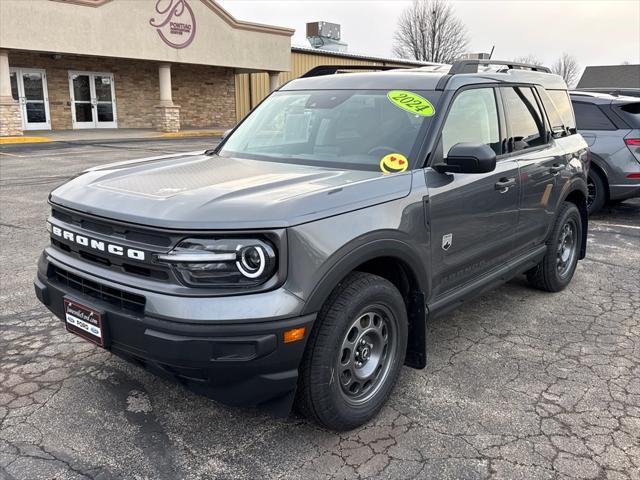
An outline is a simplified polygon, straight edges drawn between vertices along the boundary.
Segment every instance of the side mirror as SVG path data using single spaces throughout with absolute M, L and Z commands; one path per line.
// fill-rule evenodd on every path
M 466 143 L 459 143 L 451 147 L 443 163 L 432 166 L 435 170 L 441 173 L 449 172 L 454 173 L 486 173 L 495 170 L 496 164 L 496 155 L 493 149 L 486 144 Z

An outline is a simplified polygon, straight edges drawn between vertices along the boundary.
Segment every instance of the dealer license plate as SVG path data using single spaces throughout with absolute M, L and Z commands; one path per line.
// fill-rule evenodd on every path
M 65 322 L 67 330 L 101 347 L 105 347 L 104 336 L 103 315 L 95 309 L 88 307 L 71 300 L 65 298 L 64 302 Z

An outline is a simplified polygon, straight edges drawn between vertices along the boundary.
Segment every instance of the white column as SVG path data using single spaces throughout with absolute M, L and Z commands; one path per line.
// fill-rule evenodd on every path
M 160 106 L 173 106 L 172 96 L 171 77 L 171 64 L 160 64 L 159 67 L 159 76 L 160 98 Z
M 17 101 L 12 98 L 9 66 L 8 55 L 8 51 L 0 50 L 0 137 L 5 136 L 14 136 L 23 134 L 22 128 L 22 116 L 20 107 Z
M 269 77 L 269 86 L 270 92 L 272 92 L 278 88 L 279 84 L 279 72 L 270 72 L 268 73 Z
M 10 74 L 8 56 L 8 52 L 6 51 L 0 50 L 0 98 L 7 100 L 12 98 L 10 79 Z

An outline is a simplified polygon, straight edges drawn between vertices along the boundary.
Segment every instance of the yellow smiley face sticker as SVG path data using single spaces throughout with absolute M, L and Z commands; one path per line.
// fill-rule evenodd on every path
M 380 167 L 381 171 L 387 174 L 390 173 L 397 173 L 406 171 L 409 165 L 407 158 L 403 155 L 398 153 L 392 153 L 383 157 L 380 162 Z

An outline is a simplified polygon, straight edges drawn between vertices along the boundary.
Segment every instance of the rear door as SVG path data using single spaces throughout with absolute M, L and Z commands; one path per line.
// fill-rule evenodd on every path
M 555 216 L 555 212 L 562 186 L 568 179 L 566 170 L 568 159 L 564 151 L 553 138 L 534 89 L 527 86 L 511 86 L 500 88 L 503 101 L 507 126 L 508 138 L 507 142 L 509 155 L 518 162 L 520 172 L 521 190 L 520 215 L 515 240 L 515 253 L 523 253 L 544 242 L 549 228 Z
M 520 189 L 518 178 L 518 163 L 515 159 L 502 157 L 505 141 L 504 129 L 500 118 L 501 106 L 492 87 L 476 87 L 458 92 L 447 112 L 431 164 L 439 163 L 453 145 L 466 142 L 487 144 L 498 154 L 496 170 L 481 174 L 439 173 L 431 168 L 425 169 L 429 198 L 433 278 L 438 280 L 433 286 L 433 295 L 436 297 L 463 286 L 507 261 L 512 253 L 514 235 L 517 226 Z

